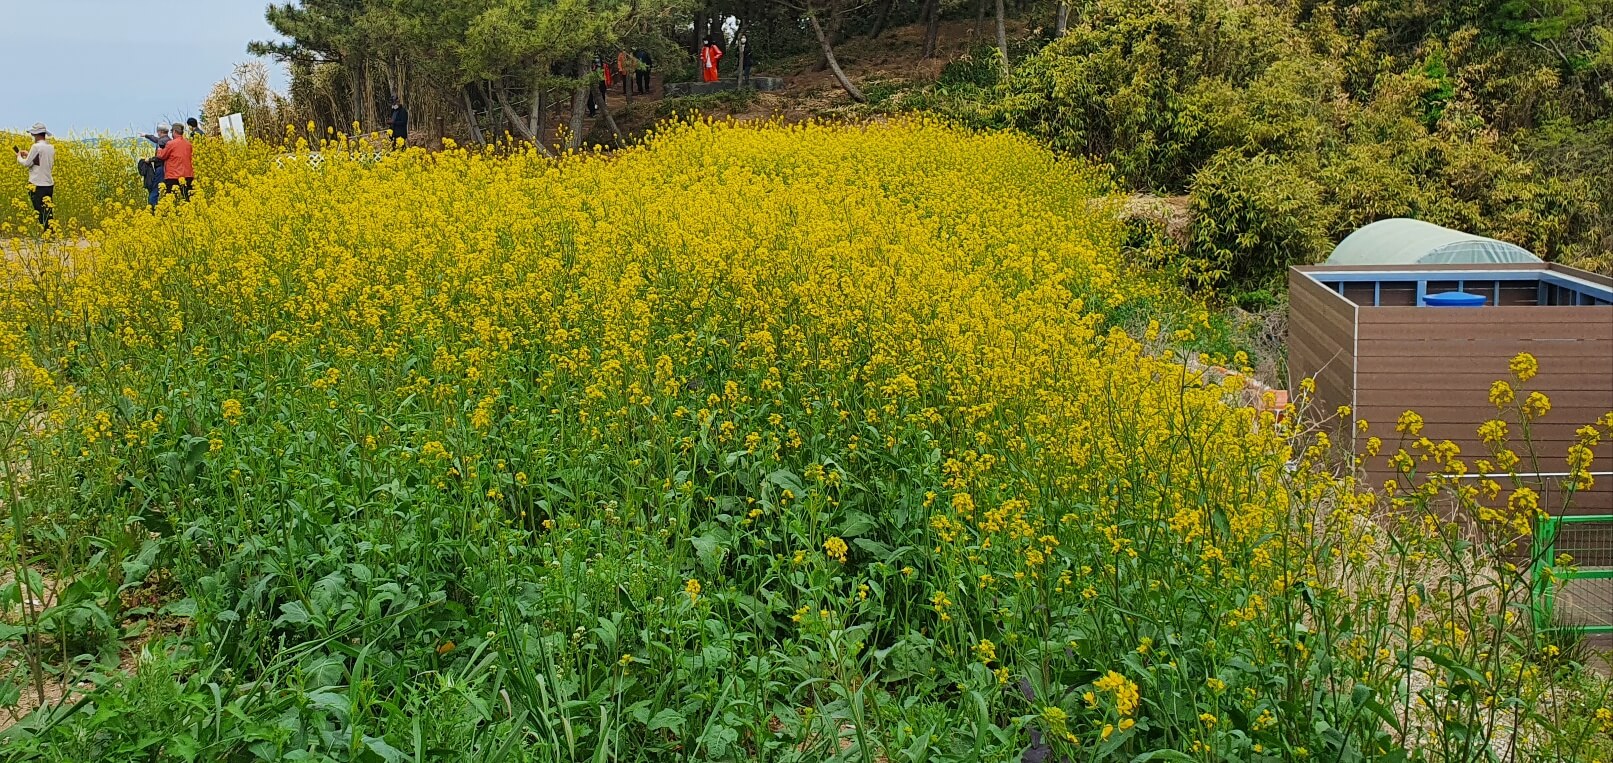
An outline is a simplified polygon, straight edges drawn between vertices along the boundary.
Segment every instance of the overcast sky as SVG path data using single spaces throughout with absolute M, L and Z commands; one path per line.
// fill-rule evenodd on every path
M 164 0 L 158 3 L 135 0 L 0 0 L 0 71 L 6 72 L 5 84 L 0 86 L 0 128 L 19 130 L 42 120 L 56 134 L 89 133 L 132 134 L 149 131 L 159 122 L 180 121 L 195 115 L 212 85 L 230 75 L 235 64 L 249 60 L 247 43 L 276 36 L 263 18 L 267 0 Z M 283 69 L 271 63 L 276 89 L 285 89 Z

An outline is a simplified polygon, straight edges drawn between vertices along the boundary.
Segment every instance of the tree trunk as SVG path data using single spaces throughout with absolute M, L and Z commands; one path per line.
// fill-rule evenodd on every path
M 806 16 L 822 50 L 823 56 L 838 83 L 855 102 L 866 103 L 867 99 L 849 79 L 841 68 L 834 54 L 832 44 L 822 28 L 815 14 L 809 6 Z
M 573 94 L 572 112 L 569 126 L 570 132 L 567 143 L 568 150 L 576 150 L 582 146 L 584 122 L 589 91 L 593 84 L 587 77 L 588 69 L 588 60 L 586 54 L 579 54 L 577 62 L 577 72 L 583 79 Z
M 467 84 L 460 88 L 468 126 L 473 139 L 479 144 L 485 145 L 486 141 L 478 123 L 471 96 L 471 86 Z
M 395 96 L 401 102 L 405 102 L 409 94 L 408 90 L 409 82 L 409 68 L 405 62 L 400 61 L 397 65 L 395 88 L 393 92 Z
M 331 110 L 330 115 L 330 124 L 333 126 L 339 126 L 343 118 L 344 113 L 333 91 L 325 88 L 320 88 L 326 96 Z
M 491 131 L 491 138 L 495 144 L 500 142 L 507 136 L 507 130 L 504 124 L 504 112 L 497 108 L 498 101 L 493 92 L 492 86 L 488 82 L 483 82 L 481 88 L 482 99 L 488 108 L 492 122 Z
M 926 0 L 923 15 L 924 19 L 927 23 L 926 33 L 922 57 L 926 59 L 936 56 L 940 22 L 940 0 Z
M 529 102 L 528 128 L 535 141 L 541 144 L 545 99 L 545 94 L 540 85 L 542 80 L 540 76 L 535 76 L 530 89 Z
M 978 39 L 981 33 L 984 21 L 987 4 L 987 0 L 978 0 L 977 9 L 977 14 L 972 36 L 973 39 Z
M 525 140 L 533 140 L 534 136 L 530 129 L 528 120 L 517 113 L 509 103 L 507 91 L 501 82 L 496 85 L 497 104 L 511 124 L 518 135 Z
M 372 65 L 370 60 L 366 58 L 363 64 L 363 90 L 365 101 L 364 106 L 365 122 L 370 129 L 376 129 L 379 124 L 379 118 L 376 109 Z
M 1005 0 L 995 0 L 997 45 L 1002 59 L 1002 67 L 1006 71 L 1008 67 L 1008 49 L 1005 25 Z
M 830 19 L 827 38 L 830 46 L 840 43 L 840 28 L 842 24 L 843 15 L 842 8 L 843 4 L 842 0 L 828 0 L 829 4 Z M 829 69 L 829 60 L 827 56 L 821 56 L 814 70 L 823 71 Z
M 553 153 L 543 144 L 540 126 L 535 110 L 530 119 L 522 117 L 509 103 L 505 89 L 499 84 L 498 92 L 500 105 L 507 118 L 524 140 L 533 144 L 544 154 L 552 157 Z M 538 102 L 539 96 L 533 95 L 534 103 Z
M 361 77 L 359 67 L 350 65 L 347 72 L 351 97 L 350 108 L 351 119 L 345 124 L 338 126 L 338 132 L 346 132 L 350 130 L 356 133 L 363 118 L 363 98 Z
M 604 116 L 607 126 L 609 127 L 616 139 L 618 148 L 625 147 L 626 143 L 625 136 L 618 127 L 608 104 L 601 102 L 600 109 Z
M 736 86 L 741 87 L 745 84 L 743 63 L 744 59 L 744 53 L 748 45 L 742 41 L 746 41 L 747 23 L 741 18 L 736 25 L 735 33 L 732 38 L 733 48 L 738 53 L 738 57 L 733 60 L 738 64 L 735 69 L 735 78 Z
M 693 29 L 692 52 L 697 61 L 704 43 L 709 32 L 709 21 L 706 8 L 703 4 L 695 13 Z
M 870 34 L 870 39 L 878 39 L 885 30 L 894 8 L 897 4 L 899 0 L 888 0 L 881 8 Z
M 1068 23 L 1069 5 L 1067 0 L 1060 0 L 1057 5 L 1055 24 L 1055 38 L 1062 37 L 1067 33 Z
M 392 60 L 382 62 L 381 71 L 387 90 L 389 98 L 397 98 L 402 99 L 401 90 L 399 86 L 400 82 L 399 77 L 395 75 L 394 64 Z

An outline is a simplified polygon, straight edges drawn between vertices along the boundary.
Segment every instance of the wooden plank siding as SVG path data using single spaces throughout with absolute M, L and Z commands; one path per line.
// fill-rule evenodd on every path
M 1355 305 L 1317 281 L 1296 271 L 1290 271 L 1289 337 L 1289 360 L 1290 390 L 1297 390 L 1301 379 L 1312 377 L 1316 378 L 1318 404 L 1329 412 L 1338 406 L 1353 404 L 1355 353 Z
M 1511 378 L 1507 363 L 1519 352 L 1530 352 L 1540 364 L 1540 374 L 1522 388 L 1544 392 L 1552 402 L 1551 412 L 1531 426 L 1531 438 L 1546 473 L 1566 471 L 1566 449 L 1577 440 L 1575 430 L 1613 409 L 1613 307 L 1502 306 L 1473 309 L 1385 307 L 1361 308 L 1358 329 L 1360 357 L 1356 359 L 1356 414 L 1371 424 L 1372 433 L 1391 443 L 1397 439 L 1393 427 L 1401 412 L 1412 409 L 1425 419 L 1425 435 L 1436 441 L 1448 439 L 1458 444 L 1469 464 L 1489 453 L 1476 436 L 1477 426 L 1498 414 L 1487 398 L 1492 381 Z M 1613 513 L 1613 476 L 1600 476 L 1593 490 L 1575 497 L 1574 513 Z M 1613 472 L 1613 448 L 1603 445 L 1591 471 Z M 1377 484 L 1389 476 L 1381 463 L 1369 464 L 1369 478 Z M 1518 425 L 1512 424 L 1513 436 L 1522 436 Z
M 1538 282 L 1491 281 L 1474 292 L 1500 295 L 1499 303 L 1476 309 L 1414 307 L 1416 281 L 1397 280 L 1396 272 L 1425 274 L 1441 271 L 1548 271 L 1613 288 L 1613 278 L 1557 265 L 1515 264 L 1475 266 L 1307 266 L 1290 271 L 1290 389 L 1306 376 L 1317 376 L 1318 397 L 1327 414 L 1335 405 L 1352 405 L 1356 419 L 1370 422 L 1370 433 L 1385 440 L 1384 453 L 1366 464 L 1367 480 L 1377 487 L 1391 476 L 1385 463 L 1399 437 L 1394 427 L 1402 411 L 1415 410 L 1423 419 L 1425 437 L 1456 442 L 1469 466 L 1489 453 L 1475 433 L 1479 425 L 1498 414 L 1487 398 L 1492 381 L 1512 378 L 1507 363 L 1519 352 L 1529 352 L 1540 362 L 1540 375 L 1522 387 L 1548 395 L 1553 409 L 1530 428 L 1543 473 L 1566 472 L 1566 449 L 1577 440 L 1576 430 L 1613 409 L 1613 306 L 1536 305 Z M 1601 474 L 1592 490 L 1574 497 L 1573 514 L 1613 514 L 1613 475 Z M 1357 277 L 1365 270 L 1384 273 L 1376 291 L 1370 281 L 1343 284 L 1348 299 L 1317 279 L 1335 271 Z M 1556 511 L 1562 501 L 1561 478 L 1542 479 L 1546 505 Z M 1613 473 L 1613 443 L 1602 443 L 1591 471 Z M 1515 421 L 1510 428 L 1515 439 L 1522 435 Z M 1484 281 L 1461 276 L 1470 286 Z M 1359 449 L 1366 437 L 1354 438 Z

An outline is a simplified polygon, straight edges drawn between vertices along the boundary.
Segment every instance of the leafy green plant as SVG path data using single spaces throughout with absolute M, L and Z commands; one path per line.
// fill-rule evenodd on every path
M 745 88 L 719 91 L 710 94 L 681 96 L 661 99 L 654 102 L 654 113 L 660 120 L 679 115 L 713 114 L 717 115 L 742 111 L 756 103 L 760 95 L 755 89 Z
M 981 43 L 971 48 L 967 53 L 949 62 L 943 67 L 938 82 L 938 87 L 951 90 L 962 90 L 991 88 L 997 84 L 1003 71 L 1002 67 L 1001 54 L 993 44 Z
M 1285 272 L 1288 265 L 1319 262 L 1331 250 L 1321 188 L 1305 170 L 1289 166 L 1268 155 L 1251 159 L 1229 152 L 1219 156 L 1195 176 L 1192 199 L 1195 223 L 1188 252 L 1194 271 L 1187 279 L 1209 287 L 1231 284 L 1255 288 Z

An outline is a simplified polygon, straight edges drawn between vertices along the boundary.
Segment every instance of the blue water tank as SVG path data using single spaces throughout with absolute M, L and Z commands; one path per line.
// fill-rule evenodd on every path
M 1486 303 L 1488 298 L 1483 295 L 1467 293 L 1458 291 L 1426 295 L 1424 301 L 1426 306 L 1441 307 L 1483 307 Z

